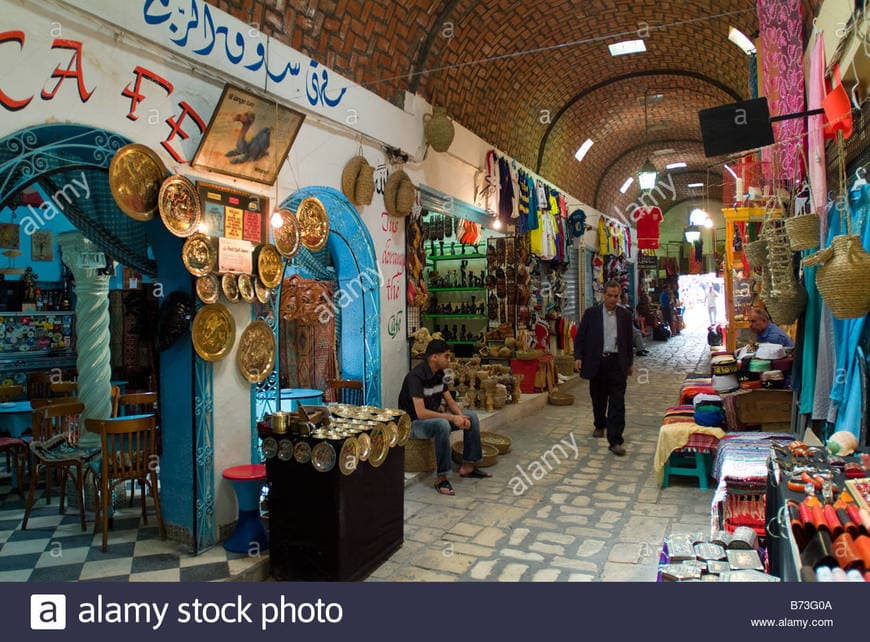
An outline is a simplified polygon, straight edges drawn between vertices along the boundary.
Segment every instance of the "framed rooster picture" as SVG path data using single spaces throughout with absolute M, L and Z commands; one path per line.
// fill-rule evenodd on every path
M 306 115 L 228 84 L 227 84 L 192 161 L 193 167 L 200 167 L 220 173 L 270 185 L 275 183 L 278 173 L 298 133 Z

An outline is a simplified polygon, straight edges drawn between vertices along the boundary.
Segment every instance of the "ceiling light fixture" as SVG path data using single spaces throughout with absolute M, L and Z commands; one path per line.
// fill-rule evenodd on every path
M 747 55 L 751 55 L 756 53 L 756 49 L 752 40 L 742 32 L 734 27 L 729 26 L 728 40 L 735 44 Z
M 625 181 L 620 188 L 620 193 L 625 194 L 631 185 L 634 181 L 634 178 L 630 176 Z
M 738 177 L 734 170 L 731 168 L 726 164 L 724 164 L 724 167 L 736 180 Z
M 688 243 L 693 243 L 699 240 L 701 235 L 701 231 L 699 227 L 694 225 L 690 225 L 684 229 L 684 234 L 685 238 Z
M 646 192 L 651 190 L 655 187 L 657 178 L 657 170 L 654 164 L 647 158 L 643 165 L 639 168 L 637 176 L 638 180 L 638 184 L 641 190 Z M 644 95 L 644 144 L 647 144 L 648 128 L 648 102 L 647 98 L 650 90 L 646 89 Z
M 575 157 L 578 162 L 582 161 L 589 150 L 594 143 L 591 139 L 587 139 L 578 149 L 575 154 Z
M 636 40 L 631 40 L 623 41 L 611 44 L 608 46 L 610 53 L 613 57 L 630 54 L 646 52 L 646 47 L 643 39 L 638 39 Z
M 667 165 L 666 164 L 666 169 L 670 170 L 675 169 L 685 168 L 687 167 L 687 163 L 683 162 L 675 162 Z
M 702 182 L 698 182 L 696 183 L 690 183 L 686 186 L 691 189 L 704 187 L 704 183 Z
M 655 150 L 653 153 L 654 156 L 659 156 L 670 155 L 676 153 L 676 150 L 672 148 L 667 148 L 663 149 Z

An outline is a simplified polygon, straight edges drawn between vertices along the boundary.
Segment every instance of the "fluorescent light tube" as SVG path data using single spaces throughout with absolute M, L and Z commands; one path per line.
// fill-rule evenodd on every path
M 739 30 L 732 26 L 729 29 L 728 40 L 737 45 L 745 54 L 750 55 L 756 52 L 755 46 L 752 40 Z
M 645 52 L 646 48 L 643 38 L 637 40 L 631 40 L 623 41 L 611 44 L 608 46 L 611 56 L 617 56 Z
M 622 185 L 620 188 L 620 193 L 625 194 L 633 182 L 634 178 L 630 176 L 626 180 Z
M 684 162 L 675 162 L 666 165 L 666 169 L 670 170 L 675 169 L 686 168 L 687 166 L 688 165 Z
M 583 160 L 583 159 L 591 147 L 594 143 L 591 139 L 587 139 L 578 149 L 575 154 L 575 157 L 578 162 Z

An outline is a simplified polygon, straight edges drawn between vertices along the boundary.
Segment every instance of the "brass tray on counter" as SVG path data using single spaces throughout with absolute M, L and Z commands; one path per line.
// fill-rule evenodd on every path
M 334 447 L 328 441 L 322 441 L 314 446 L 311 451 L 311 464 L 320 472 L 329 472 L 334 468 L 336 461 L 336 453 Z
M 358 457 L 360 461 L 367 461 L 370 455 L 372 446 L 371 445 L 371 439 L 368 433 L 362 432 L 356 436 Z
M 281 225 L 272 227 L 274 244 L 279 253 L 286 258 L 292 258 L 298 253 L 300 245 L 300 233 L 299 224 L 294 213 L 287 209 L 279 209 L 273 214 L 273 218 L 277 215 L 281 220 Z
M 296 216 L 299 226 L 301 243 L 310 251 L 318 251 L 324 247 L 328 239 L 330 228 L 327 212 L 319 199 L 313 197 L 309 197 L 302 200 L 297 209 Z
M 198 355 L 206 361 L 214 362 L 223 359 L 232 348 L 235 338 L 235 322 L 233 317 L 225 306 L 219 303 L 213 303 L 205 306 L 198 311 L 194 319 L 191 332 L 194 347 Z
M 246 327 L 241 336 L 237 353 L 237 363 L 242 374 L 249 382 L 256 383 L 264 381 L 274 369 L 276 346 L 272 329 L 264 320 L 254 320 Z
M 159 196 L 162 184 L 170 174 L 158 154 L 143 144 L 129 144 L 118 149 L 110 163 L 108 175 L 110 190 L 120 210 L 129 217 L 139 221 L 148 221 L 153 219 L 158 209 Z
M 388 438 L 383 427 L 380 425 L 373 429 L 370 435 L 371 443 L 371 452 L 368 460 L 371 465 L 376 468 L 381 466 L 386 459 L 389 452 Z
M 359 450 L 357 439 L 352 436 L 345 439 L 339 454 L 339 461 L 338 461 L 340 472 L 345 475 L 349 475 L 355 471 L 357 467 L 359 459 L 358 448 Z
M 217 254 L 210 237 L 200 233 L 196 233 L 187 238 L 182 249 L 182 256 L 183 262 L 187 270 L 195 276 L 205 276 L 215 269 L 217 261 Z
M 202 208 L 199 196 L 193 182 L 181 175 L 174 175 L 165 180 L 162 185 L 158 197 L 158 206 L 163 223 L 171 233 L 179 237 L 186 238 L 197 232 L 202 219 Z

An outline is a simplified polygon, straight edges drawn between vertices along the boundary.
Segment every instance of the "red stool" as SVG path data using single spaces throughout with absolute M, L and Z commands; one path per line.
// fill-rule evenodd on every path
M 259 504 L 261 484 L 266 480 L 266 470 L 263 464 L 235 466 L 225 469 L 222 474 L 224 478 L 231 482 L 238 500 L 239 512 L 236 527 L 233 533 L 224 544 L 225 549 L 232 552 L 248 554 L 255 544 L 260 551 L 268 548 L 268 537 L 260 517 Z

